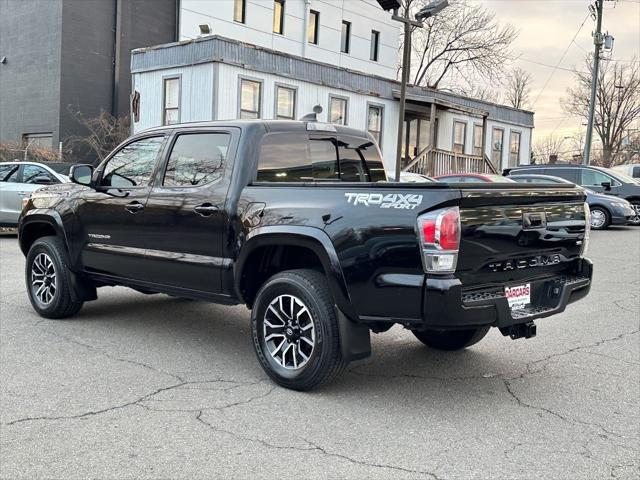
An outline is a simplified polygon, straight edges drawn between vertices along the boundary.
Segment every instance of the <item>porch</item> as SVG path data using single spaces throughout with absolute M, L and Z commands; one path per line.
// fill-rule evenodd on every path
M 402 171 L 432 176 L 454 173 L 497 173 L 500 169 L 500 165 L 495 165 L 486 154 L 486 137 L 488 112 L 447 102 L 440 99 L 426 97 L 422 95 L 407 95 L 403 134 Z M 467 126 L 471 124 L 471 148 L 467 148 Z M 466 153 L 469 149 L 472 153 Z

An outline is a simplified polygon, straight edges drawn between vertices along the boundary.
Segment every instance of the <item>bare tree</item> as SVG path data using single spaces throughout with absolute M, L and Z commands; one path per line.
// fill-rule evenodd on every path
M 104 160 L 114 148 L 130 136 L 130 121 L 128 116 L 118 117 L 114 117 L 109 113 L 102 110 L 97 117 L 89 118 L 85 117 L 81 112 L 70 110 L 73 116 L 87 131 L 87 135 L 81 135 L 71 136 L 66 139 L 67 148 L 73 149 L 78 148 L 87 148 L 90 152 L 94 152 L 99 162 Z
M 466 79 L 480 76 L 486 79 L 495 79 L 511 58 L 510 46 L 517 36 L 517 30 L 510 24 L 502 25 L 495 20 L 495 15 L 481 5 L 475 4 L 468 0 L 450 0 L 450 5 L 437 15 L 426 20 L 423 28 L 414 29 L 412 36 L 412 63 L 415 74 L 413 84 L 424 85 L 434 88 L 439 88 L 445 79 L 456 78 L 455 84 L 459 84 L 462 79 L 470 84 Z M 415 12 L 431 0 L 404 0 L 404 7 Z
M 449 90 L 453 93 L 484 101 L 498 103 L 500 98 L 499 93 L 494 89 L 488 86 L 477 84 L 466 86 L 466 85 L 450 88 L 452 89 L 443 88 L 440 90 Z
M 531 74 L 522 69 L 517 67 L 510 71 L 507 77 L 505 87 L 505 92 L 504 94 L 506 103 L 511 106 L 519 109 L 526 108 L 528 105 L 531 92 L 531 85 L 532 79 Z
M 627 131 L 640 116 L 640 63 L 635 57 L 631 63 L 609 62 L 603 61 L 600 69 L 596 100 L 594 129 L 600 141 L 601 154 L 599 160 L 603 166 L 608 167 L 624 162 L 626 155 L 620 155 L 624 142 L 628 135 Z M 575 84 L 567 90 L 567 96 L 562 103 L 567 112 L 588 119 L 591 82 L 592 55 L 588 55 L 585 59 L 584 71 L 575 71 Z
M 540 164 L 552 163 L 556 160 L 562 158 L 566 152 L 562 150 L 566 138 L 556 136 L 552 134 L 545 137 L 542 137 L 534 142 L 533 149 L 533 155 L 537 163 Z

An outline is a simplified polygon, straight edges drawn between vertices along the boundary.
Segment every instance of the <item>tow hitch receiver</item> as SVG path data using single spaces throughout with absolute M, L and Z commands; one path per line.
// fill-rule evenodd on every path
M 527 322 L 529 323 L 518 324 L 507 327 L 500 328 L 501 333 L 505 336 L 510 336 L 511 339 L 515 340 L 520 338 L 524 338 L 528 339 L 536 336 L 536 326 L 534 322 Z

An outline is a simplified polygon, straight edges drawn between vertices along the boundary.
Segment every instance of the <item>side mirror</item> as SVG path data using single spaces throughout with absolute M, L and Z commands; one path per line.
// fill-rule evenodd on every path
M 40 185 L 49 185 L 55 183 L 52 178 L 46 175 L 41 175 L 36 177 L 35 177 L 32 182 L 32 183 Z
M 611 190 L 611 182 L 603 182 L 602 181 L 601 186 L 607 191 Z
M 86 164 L 80 164 L 71 166 L 69 176 L 72 182 L 76 183 L 81 185 L 90 186 L 93 174 L 93 166 Z

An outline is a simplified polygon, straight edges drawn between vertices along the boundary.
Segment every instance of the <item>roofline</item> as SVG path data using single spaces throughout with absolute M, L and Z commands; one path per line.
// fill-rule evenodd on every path
M 394 90 L 400 89 L 400 81 L 380 76 L 330 64 L 217 35 L 211 35 L 198 38 L 134 49 L 131 56 L 131 74 L 164 69 L 208 63 L 224 63 L 252 70 L 284 76 L 307 82 L 367 95 L 394 100 Z M 459 109 L 484 112 L 491 118 L 507 123 L 532 128 L 534 112 L 425 87 L 409 85 L 410 94 L 418 101 L 430 102 L 436 100 L 446 103 L 447 98 L 460 101 Z M 186 49 L 186 53 L 182 56 L 170 51 L 163 55 L 163 50 Z M 515 120 L 509 117 L 520 117 Z

